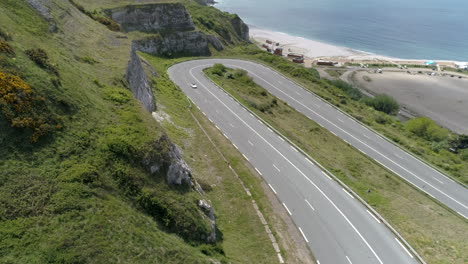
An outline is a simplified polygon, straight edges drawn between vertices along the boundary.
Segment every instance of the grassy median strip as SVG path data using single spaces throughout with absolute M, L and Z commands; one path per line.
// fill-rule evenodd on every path
M 256 176 L 253 169 L 225 137 L 209 121 L 195 106 L 189 107 L 189 102 L 183 92 L 170 81 L 166 72 L 167 68 L 173 61 L 142 54 L 156 69 L 158 76 L 154 78 L 155 96 L 158 103 L 158 109 L 156 115 L 172 140 L 181 147 L 185 159 L 194 172 L 194 176 L 206 192 L 214 206 L 219 228 L 223 235 L 222 245 L 228 262 L 241 263 L 251 263 L 254 259 L 256 263 L 278 263 L 278 258 L 263 225 L 257 215 L 252 205 L 251 199 L 255 199 L 282 248 L 282 255 L 288 263 L 304 263 L 295 252 L 294 246 L 286 231 L 287 227 L 274 210 L 269 199 L 265 194 L 264 183 L 260 177 Z M 253 196 L 251 197 L 246 194 L 239 180 L 235 176 L 192 117 L 191 111 L 203 128 L 239 175 Z
M 363 154 L 331 133 L 278 99 L 256 84 L 252 80 L 244 71 L 228 69 L 216 64 L 215 67 L 205 70 L 206 75 L 236 98 L 244 105 L 282 133 L 337 176 L 370 204 L 398 230 L 402 235 L 422 256 L 429 263 L 466 263 L 468 256 L 468 247 L 466 229 L 467 223 L 406 183 L 398 176 L 387 171 Z M 369 194 L 365 191 L 372 190 Z

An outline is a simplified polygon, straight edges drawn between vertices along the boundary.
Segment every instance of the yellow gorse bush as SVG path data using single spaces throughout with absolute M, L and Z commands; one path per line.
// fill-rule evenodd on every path
M 37 107 L 37 106 L 45 103 L 43 98 L 36 95 L 30 85 L 29 85 L 19 77 L 11 74 L 0 72 L 0 109 L 3 114 L 10 123 L 12 127 L 19 128 L 28 128 L 32 130 L 31 141 L 36 142 L 41 137 L 46 135 L 53 130 L 60 129 L 62 125 L 58 125 L 45 113 L 43 113 L 41 107 Z

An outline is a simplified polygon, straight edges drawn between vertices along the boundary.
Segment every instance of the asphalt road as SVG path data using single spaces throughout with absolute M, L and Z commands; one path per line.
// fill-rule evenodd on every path
M 201 70 L 216 63 L 222 63 L 230 67 L 244 68 L 254 76 L 256 82 L 300 110 L 302 105 L 294 105 L 296 99 L 304 103 L 318 104 L 320 110 L 337 114 L 343 121 L 346 117 L 337 113 L 334 109 L 316 99 L 310 99 L 311 95 L 274 72 L 258 64 L 236 60 L 196 60 L 173 65 L 168 71 L 170 77 L 246 158 L 265 180 L 289 213 L 320 264 L 379 263 L 417 263 L 414 257 L 396 238 L 394 234 L 350 194 L 292 146 L 280 137 L 204 76 Z M 293 101 L 287 96 L 280 96 L 281 92 L 274 92 L 276 85 L 287 94 L 295 95 Z M 190 83 L 196 83 L 198 88 L 192 89 Z M 367 130 L 366 135 L 377 137 Z

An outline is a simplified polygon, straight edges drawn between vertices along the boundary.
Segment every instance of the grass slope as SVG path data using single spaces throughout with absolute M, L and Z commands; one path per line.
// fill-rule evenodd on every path
M 168 142 L 163 140 L 166 132 L 134 99 L 126 87 L 124 76 L 130 49 L 130 39 L 122 38 L 123 33 L 113 32 L 80 12 L 67 1 L 51 1 L 52 14 L 58 24 L 58 34 L 47 33 L 49 25 L 24 1 L 6 0 L 0 3 L 0 39 L 7 42 L 16 54 L 0 52 L 0 71 L 21 77 L 41 99 L 39 103 L 42 111 L 35 113 L 39 116 L 53 115 L 60 119 L 61 128 L 49 132 L 34 143 L 30 142 L 31 128 L 13 128 L 4 115 L 0 116 L 0 263 L 86 263 L 90 262 L 161 263 L 208 263 L 213 259 L 244 262 L 260 257 L 268 261 L 274 256 L 270 242 L 260 233 L 253 231 L 258 223 L 252 210 L 250 200 L 238 200 L 235 208 L 247 210 L 233 223 L 247 226 L 240 239 L 247 245 L 252 240 L 261 252 L 236 250 L 238 239 L 226 239 L 228 258 L 224 256 L 222 245 L 207 245 L 200 241 L 198 232 L 206 231 L 210 224 L 197 208 L 196 201 L 201 198 L 199 194 L 167 185 L 162 174 L 151 175 L 142 162 L 145 158 L 163 156 L 167 152 Z M 57 69 L 58 75 L 28 59 L 26 49 L 41 48 L 48 54 L 50 64 Z M 222 200 L 214 205 L 220 208 L 220 227 L 233 233 L 236 225 L 230 223 L 229 216 L 235 217 Z M 218 164 L 219 176 L 227 171 L 226 164 Z M 234 187 L 229 195 L 236 198 L 242 190 Z M 211 168 L 211 163 L 203 160 L 197 165 Z M 224 191 L 233 183 L 219 182 Z
M 246 106 L 290 139 L 337 176 L 363 198 L 389 221 L 422 256 L 429 263 L 466 263 L 468 255 L 466 228 L 466 221 L 444 209 L 425 195 L 414 189 L 404 182 L 397 176 L 389 172 L 355 149 L 272 95 L 252 81 L 243 71 L 227 69 L 223 72 L 218 67 L 205 70 L 209 77 L 231 94 Z M 373 191 L 369 194 L 365 194 L 368 188 Z

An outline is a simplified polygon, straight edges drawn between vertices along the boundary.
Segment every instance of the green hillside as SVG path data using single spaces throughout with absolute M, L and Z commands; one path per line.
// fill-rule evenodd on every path
M 237 178 L 229 176 L 219 185 L 227 184 L 232 187 L 229 191 L 238 215 L 233 215 L 224 209 L 228 203 L 219 202 L 224 198 L 198 192 L 187 184 L 171 185 L 165 179 L 173 148 L 172 143 L 165 130 L 132 96 L 125 74 L 130 54 L 132 39 L 142 35 L 136 32 L 127 34 L 116 29 L 101 10 L 131 2 L 127 1 L 47 1 L 51 14 L 40 14 L 25 1 L 6 0 L 0 2 L 0 148 L 0 263 L 207 263 L 228 262 L 257 258 L 269 263 L 277 258 L 266 233 L 252 232 L 263 227 Z M 209 216 L 197 206 L 199 199 L 214 199 L 215 209 L 223 214 L 217 223 L 216 242 L 208 240 L 212 228 Z M 227 165 L 219 161 L 216 154 L 212 158 L 188 164 L 204 167 L 194 169 L 194 175 L 208 171 L 229 172 Z M 239 42 L 233 28 L 228 26 L 223 32 L 231 32 L 230 39 L 222 40 L 225 44 Z M 201 17 L 204 8 L 190 1 L 189 6 Z M 210 10 L 209 19 L 216 19 L 216 11 Z M 260 180 L 254 180 L 252 188 L 259 188 Z M 217 11 L 221 17 L 227 15 Z M 226 224 L 235 225 L 237 230 Z

